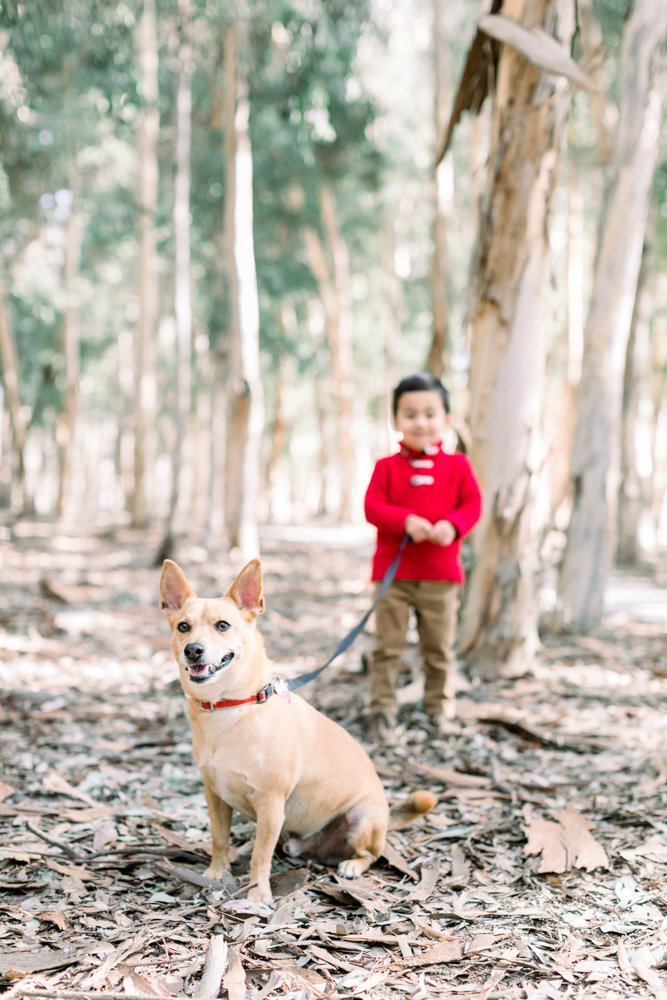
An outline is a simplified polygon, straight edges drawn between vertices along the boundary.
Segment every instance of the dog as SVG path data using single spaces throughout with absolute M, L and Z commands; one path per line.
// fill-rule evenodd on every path
M 165 559 L 160 580 L 161 606 L 171 628 L 171 644 L 188 704 L 195 761 L 201 772 L 210 819 L 212 843 L 211 862 L 204 875 L 218 880 L 228 867 L 230 830 L 233 810 L 256 821 L 256 834 L 251 856 L 249 899 L 271 903 L 270 873 L 273 854 L 279 840 L 287 854 L 337 866 L 339 876 L 358 878 L 382 853 L 388 828 L 402 828 L 433 808 L 437 799 L 428 791 L 418 791 L 390 810 L 384 789 L 369 756 L 347 731 L 276 680 L 255 621 L 265 607 L 261 564 L 256 558 L 245 565 L 222 598 L 197 598 L 178 564 Z

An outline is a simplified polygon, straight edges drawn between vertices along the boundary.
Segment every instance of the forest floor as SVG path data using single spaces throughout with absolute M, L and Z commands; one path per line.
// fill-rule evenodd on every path
M 318 998 L 585 998 L 589 1000 L 667 997 L 667 646 L 664 575 L 615 577 L 604 623 L 593 636 L 546 638 L 530 674 L 491 683 L 460 675 L 459 715 L 446 739 L 428 740 L 420 727 L 418 656 L 411 647 L 401 679 L 402 725 L 398 747 L 381 753 L 368 746 L 391 799 L 423 786 L 439 796 L 434 812 L 410 828 L 390 835 L 385 856 L 360 879 L 346 883 L 329 870 L 276 855 L 273 909 L 244 899 L 252 825 L 241 820 L 232 827 L 237 856 L 224 887 L 201 878 L 207 862 L 209 829 L 199 777 L 192 762 L 187 719 L 158 599 L 157 533 L 78 525 L 67 531 L 48 522 L 0 522 L 0 765 L 0 989 L 17 996 L 72 997 L 211 996 Z M 267 610 L 260 624 L 278 673 L 297 674 L 320 664 L 370 604 L 368 533 L 319 528 L 306 532 L 267 530 L 262 538 Z M 362 719 L 369 692 L 361 660 L 371 640 L 366 634 L 303 694 L 363 741 Z M 201 594 L 219 594 L 239 569 L 226 554 L 210 559 L 202 545 L 180 543 L 174 555 Z

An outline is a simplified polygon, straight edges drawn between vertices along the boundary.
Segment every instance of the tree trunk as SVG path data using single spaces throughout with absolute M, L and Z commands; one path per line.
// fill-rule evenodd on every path
M 648 213 L 650 191 L 658 153 L 663 96 L 655 64 L 667 23 L 667 0 L 637 0 L 624 29 L 619 80 L 619 121 L 613 163 L 613 179 L 604 215 L 594 285 L 586 323 L 582 377 L 577 390 L 576 419 L 571 463 L 573 506 L 559 582 L 559 614 L 561 626 L 583 632 L 595 627 L 601 619 L 605 589 L 615 547 L 616 500 L 619 475 L 619 435 L 624 364 Z
M 431 294 L 433 318 L 432 337 L 425 368 L 441 379 L 450 369 L 448 337 L 448 306 L 447 233 L 453 213 L 453 171 L 452 154 L 450 149 L 434 168 L 433 187 L 433 255 L 431 271 Z M 435 86 L 434 105 L 436 142 L 444 132 L 450 115 L 452 98 L 448 64 L 450 35 L 446 30 L 444 5 L 448 0 L 433 0 L 434 33 L 433 38 L 433 47 Z
M 64 282 L 65 306 L 62 325 L 62 339 L 65 364 L 65 393 L 64 404 L 58 419 L 57 433 L 59 458 L 59 480 L 57 502 L 57 513 L 60 518 L 73 513 L 73 483 L 74 457 L 76 453 L 77 421 L 79 405 L 80 366 L 80 313 L 77 288 L 80 270 L 82 230 L 79 212 L 80 180 L 76 167 L 72 162 L 70 169 L 70 188 L 72 199 L 66 224 Z
M 211 351 L 210 356 L 209 396 L 210 404 L 210 424 L 208 498 L 208 508 L 206 522 L 206 528 L 209 538 L 216 544 L 221 543 L 226 533 L 226 514 L 227 424 L 228 414 L 227 381 L 229 370 L 228 360 L 226 352 L 219 348 Z
M 158 93 L 158 57 L 155 0 L 144 0 L 143 12 L 138 26 L 137 40 L 142 102 L 138 122 L 138 233 L 138 319 L 135 333 L 134 360 L 135 397 L 134 484 L 132 500 L 132 521 L 135 528 L 147 525 L 153 498 L 149 486 L 152 480 L 155 457 L 156 389 L 156 368 L 155 345 L 158 314 L 158 271 L 156 221 L 158 186 L 158 167 L 157 148 L 159 128 Z
M 26 438 L 26 430 L 20 395 L 20 376 L 16 349 L 8 314 L 3 280 L 0 275 L 0 358 L 3 382 L 12 433 L 12 440 L 16 465 L 12 485 L 12 503 L 21 511 L 25 509 L 27 499 L 24 461 Z
M 253 236 L 252 152 L 249 133 L 249 107 L 247 72 L 245 66 L 245 21 L 241 19 L 227 29 L 224 44 L 224 62 L 227 82 L 225 122 L 226 132 L 226 241 L 230 291 L 230 355 L 229 408 L 227 428 L 225 514 L 229 545 L 240 549 L 242 557 L 248 559 L 259 554 L 257 507 L 260 483 L 259 454 L 264 416 L 259 350 L 259 310 Z
M 314 401 L 318 432 L 318 464 L 317 499 L 313 505 L 316 515 L 321 516 L 329 513 L 329 499 L 331 495 L 335 468 L 335 458 L 333 444 L 334 415 L 332 411 L 333 391 L 330 378 L 326 376 L 316 378 L 314 389 Z M 326 336 L 325 332 L 326 320 L 322 301 L 323 291 L 320 282 L 320 298 L 311 298 L 307 305 L 307 328 L 314 354 L 321 354 Z M 307 230 L 305 235 L 310 257 L 311 268 L 317 276 L 312 255 L 313 246 L 321 246 L 321 242 L 313 243 L 314 232 Z
M 502 666 L 508 673 L 523 670 L 531 663 L 537 643 L 536 564 L 538 546 L 534 521 L 533 497 L 539 460 L 537 436 L 541 411 L 547 309 L 545 305 L 549 260 L 547 234 L 570 88 L 564 80 L 541 72 L 510 47 L 502 45 L 499 61 L 490 158 L 491 172 L 479 237 L 472 321 L 471 398 L 472 460 L 482 483 L 485 510 L 474 535 L 474 560 L 462 622 L 461 649 L 478 672 L 492 675 Z M 517 0 L 507 12 L 526 26 L 548 29 L 568 52 L 574 28 L 573 0 Z
M 331 361 L 332 391 L 337 417 L 337 465 L 339 476 L 339 496 L 338 515 L 342 521 L 351 521 L 354 515 L 354 488 L 356 481 L 356 464 L 353 433 L 353 401 L 354 397 L 352 335 L 352 315 L 348 251 L 339 229 L 334 196 L 329 184 L 322 183 L 320 189 L 320 209 L 326 244 L 326 250 L 317 232 L 311 229 L 306 232 L 306 243 L 311 267 L 318 282 L 325 315 L 325 328 Z
M 186 447 L 191 410 L 192 320 L 191 287 L 190 283 L 191 255 L 190 251 L 191 123 L 192 103 L 191 82 L 193 69 L 191 49 L 188 39 L 187 4 L 181 0 L 182 34 L 179 54 L 176 105 L 175 175 L 173 218 L 175 247 L 174 302 L 176 344 L 176 429 L 175 444 L 172 460 L 172 474 L 168 513 L 162 550 L 172 547 L 177 513 L 192 496 L 184 496 L 192 481 L 190 455 L 190 449 Z
M 652 513 L 656 531 L 656 548 L 667 548 L 667 379 L 667 354 L 663 352 L 663 361 L 658 360 L 659 367 L 655 375 L 652 393 L 654 416 L 654 431 L 652 445 Z
M 327 317 L 327 326 L 338 418 L 337 435 L 338 466 L 340 478 L 340 493 L 339 516 L 342 521 L 352 521 L 354 514 L 354 489 L 356 482 L 356 463 L 353 430 L 354 373 L 353 350 L 353 319 L 350 284 L 349 256 L 347 246 L 340 232 L 334 196 L 330 186 L 323 183 L 320 188 L 320 203 L 325 235 L 333 270 L 333 279 L 335 312 Z
M 643 512 L 651 509 L 650 486 L 641 471 L 642 459 L 638 448 L 640 436 L 643 429 L 641 412 L 643 399 L 648 402 L 649 333 L 650 299 L 647 280 L 650 255 L 648 244 L 645 244 L 641 262 L 635 303 L 626 353 L 623 383 L 622 404 L 620 471 L 620 485 L 618 496 L 616 561 L 627 566 L 637 565 L 640 560 L 640 530 Z
M 288 433 L 287 418 L 285 410 L 285 400 L 289 391 L 288 366 L 288 353 L 281 351 L 274 365 L 275 375 L 273 416 L 270 435 L 270 447 L 265 469 L 268 519 L 284 518 L 285 508 L 280 506 L 279 491 L 282 477 L 281 468 Z M 296 312 L 292 303 L 284 302 L 278 308 L 277 325 L 284 332 L 287 343 L 296 339 L 297 323 Z
M 583 161 L 574 151 L 568 157 L 568 172 L 564 186 L 567 193 L 567 243 L 564 287 L 567 313 L 567 380 L 564 392 L 548 393 L 545 402 L 545 417 L 550 426 L 549 493 L 550 519 L 562 528 L 569 516 L 571 504 L 571 479 L 570 464 L 575 421 L 575 395 L 582 368 L 584 328 L 593 268 L 594 234 L 588 219 L 596 217 L 603 197 L 602 183 L 613 151 L 613 131 L 610 125 L 616 115 L 609 96 L 610 86 L 604 56 L 604 37 L 594 7 L 594 0 L 579 0 L 577 6 L 580 29 L 581 59 L 597 89 L 590 91 L 589 98 L 595 129 L 597 157 L 593 165 L 588 153 Z M 576 122 L 570 121 L 570 134 L 576 131 Z

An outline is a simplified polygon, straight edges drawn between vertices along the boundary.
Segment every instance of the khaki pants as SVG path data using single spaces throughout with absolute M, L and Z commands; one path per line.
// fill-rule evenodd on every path
M 424 667 L 424 709 L 430 715 L 440 715 L 447 699 L 453 699 L 455 694 L 455 671 L 454 644 L 458 606 L 458 584 L 439 581 L 418 581 L 406 580 L 392 583 L 376 608 L 376 623 L 375 644 L 370 668 L 371 712 L 381 712 L 395 717 L 397 707 L 396 682 L 402 653 L 405 647 L 410 610 L 414 607 Z

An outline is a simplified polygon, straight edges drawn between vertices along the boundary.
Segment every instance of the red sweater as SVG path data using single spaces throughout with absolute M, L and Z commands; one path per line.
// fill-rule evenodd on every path
M 437 580 L 463 583 L 464 573 L 459 557 L 461 540 L 474 526 L 481 514 L 481 493 L 469 461 L 463 454 L 447 454 L 437 445 L 421 454 L 402 446 L 399 453 L 380 459 L 376 464 L 365 496 L 365 513 L 367 520 L 377 528 L 377 542 L 372 565 L 372 580 L 381 580 L 396 554 L 405 529 L 406 518 L 412 513 L 435 523 L 440 520 L 451 521 L 458 533 L 456 540 L 448 546 L 441 546 L 431 542 L 409 543 L 404 551 L 396 576 L 398 580 Z

